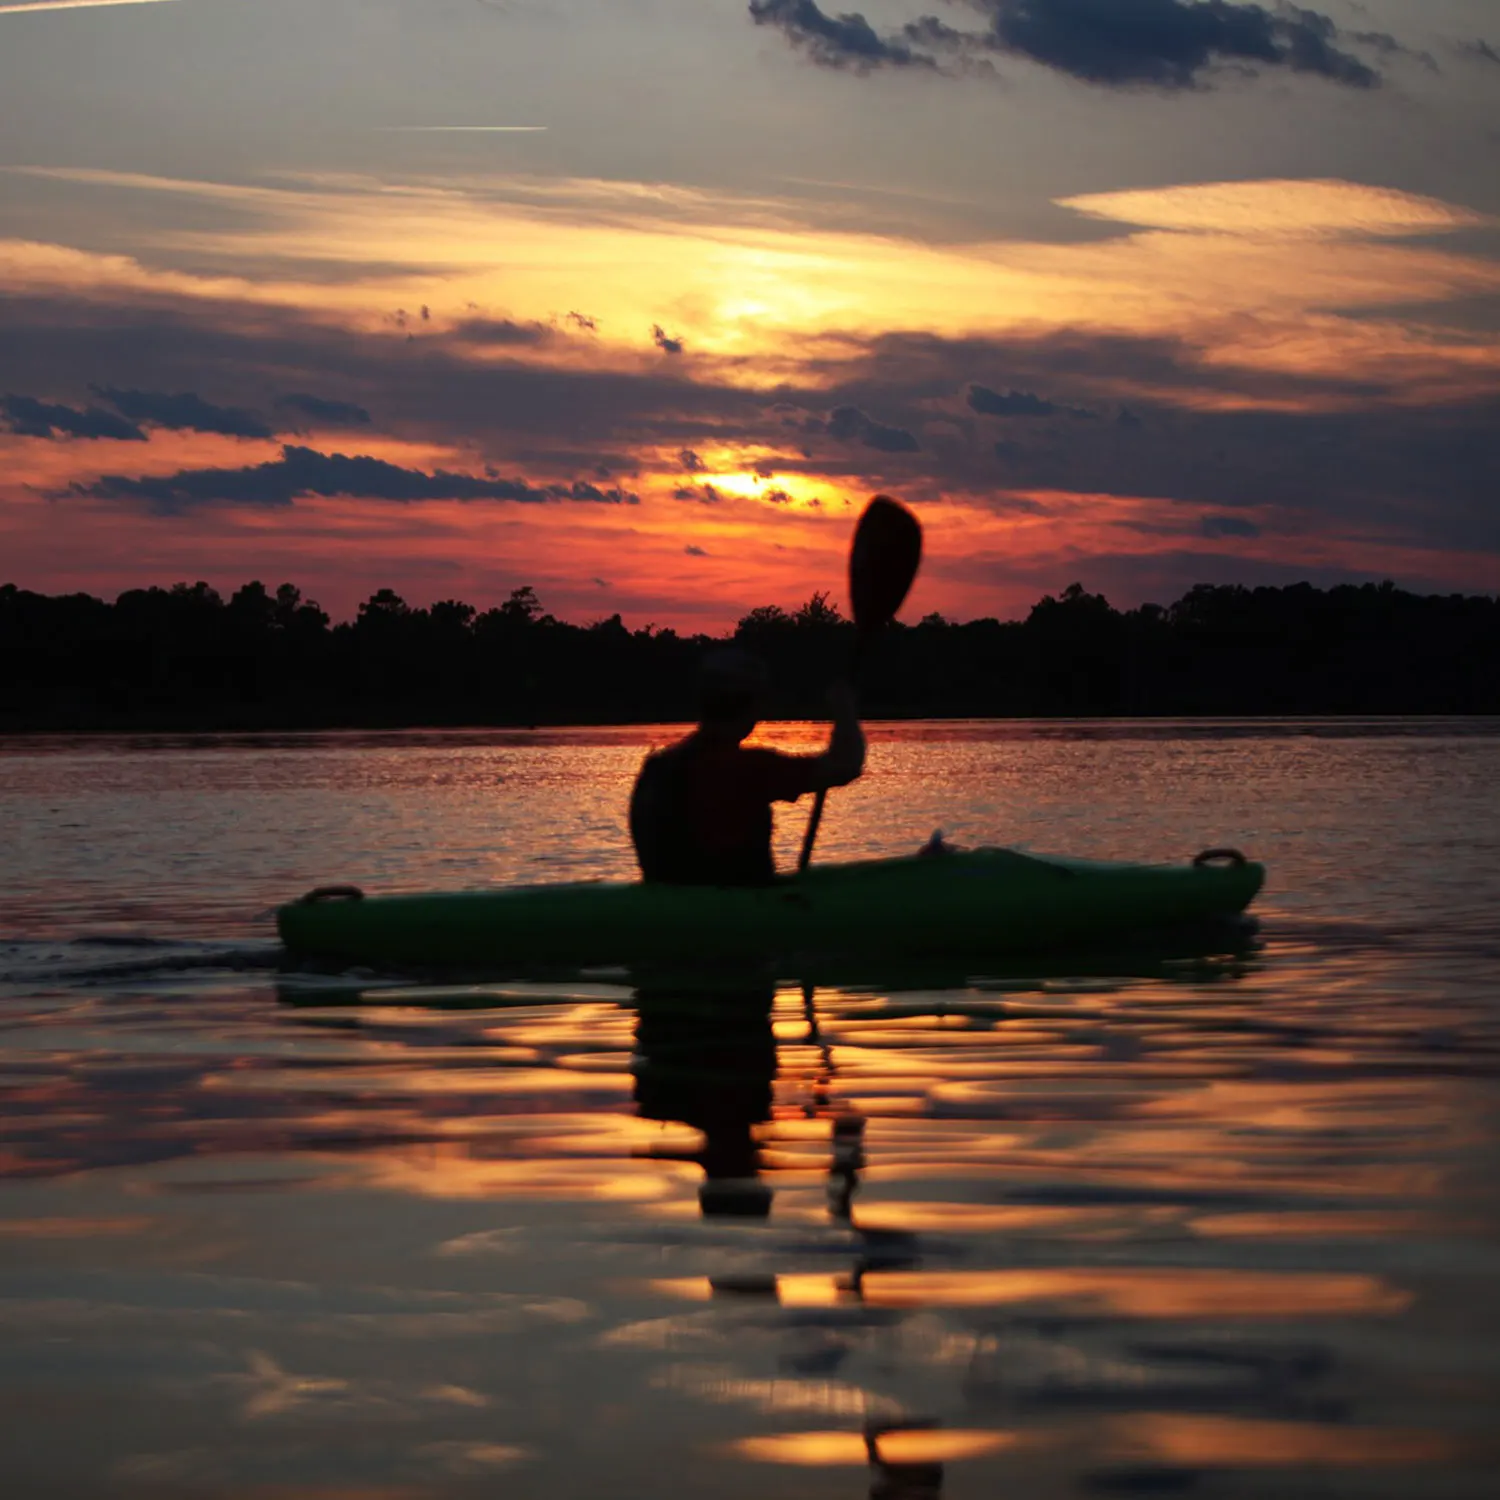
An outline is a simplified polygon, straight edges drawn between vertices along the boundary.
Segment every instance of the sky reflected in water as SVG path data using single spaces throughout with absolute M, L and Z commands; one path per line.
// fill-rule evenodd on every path
M 1322 734 L 1300 727 L 1179 728 L 916 726 L 879 735 L 867 784 L 829 804 L 828 855 L 911 847 L 940 823 L 956 838 L 1086 854 L 1175 858 L 1212 843 L 1238 843 L 1270 865 L 1261 941 L 1234 953 L 1062 955 L 1042 973 L 952 961 L 908 974 L 525 977 L 456 983 L 287 969 L 261 913 L 323 878 L 402 888 L 624 872 L 618 801 L 649 732 L 218 742 L 12 741 L 0 748 L 0 811 L 13 855 L 0 878 L 0 1470 L 15 1494 L 358 1497 L 520 1495 L 928 1496 L 1146 1494 L 1477 1497 L 1491 1493 L 1497 1393 L 1497 940 L 1500 732 L 1470 723 Z

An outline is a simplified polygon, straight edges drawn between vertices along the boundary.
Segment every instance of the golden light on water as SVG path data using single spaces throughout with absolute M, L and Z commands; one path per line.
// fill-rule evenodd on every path
M 150 1228 L 153 1222 L 151 1217 L 136 1215 L 110 1218 L 65 1217 L 0 1220 L 0 1238 L 25 1239 L 90 1239 L 101 1237 L 137 1235 Z
M 1126 1317 L 1189 1318 L 1209 1315 L 1242 1318 L 1329 1316 L 1399 1312 L 1411 1303 L 1411 1295 L 1374 1276 L 1325 1273 L 1286 1273 L 1233 1270 L 1057 1269 L 1042 1271 L 944 1272 L 875 1272 L 864 1279 L 865 1299 L 884 1306 L 982 1306 L 1056 1300 Z
M 1189 1222 L 1194 1233 L 1211 1238 L 1248 1239 L 1281 1239 L 1409 1236 L 1451 1232 L 1453 1227 L 1420 1210 L 1349 1211 L 1307 1211 L 1251 1212 L 1198 1215 Z
M 519 1065 L 447 1071 L 417 1072 L 371 1068 L 356 1071 L 308 1072 L 298 1077 L 297 1086 L 309 1092 L 350 1093 L 365 1095 L 539 1094 L 553 1097 L 571 1087 L 583 1093 L 628 1094 L 633 1084 L 629 1073 L 593 1072 L 570 1074 L 563 1070 L 528 1069 Z M 246 1092 L 270 1086 L 287 1087 L 284 1079 L 278 1085 L 251 1075 L 217 1082 L 215 1088 Z M 511 1060 L 518 1064 L 531 1060 L 523 1047 L 512 1052 Z M 490 1061 L 505 1063 L 505 1049 L 493 1049 Z
M 604 1492 L 621 1472 L 659 1484 L 666 1450 L 693 1494 L 753 1488 L 848 1495 L 946 1475 L 946 1487 L 1100 1494 L 1139 1482 L 1483 1494 L 1491 1387 L 1473 1349 L 1491 1201 L 1485 892 L 1441 911 L 1479 941 L 1435 966 L 1428 946 L 1317 949 L 1306 924 L 1276 913 L 1267 947 L 1245 957 L 1074 969 L 1080 957 L 966 975 L 858 967 L 818 975 L 814 1040 L 797 983 L 766 984 L 744 1056 L 709 994 L 682 1027 L 619 984 L 411 983 L 267 971 L 49 981 L 11 1028 L 1 1163 L 12 1179 L 3 1261 L 37 1289 L 0 1309 L 17 1368 L 67 1369 L 48 1453 L 148 1379 L 174 1381 L 173 1450 L 296 1436 L 303 1489 L 351 1449 L 430 1489 L 463 1477 L 560 1494 Z M 160 809 L 187 806 L 226 761 L 263 787 L 219 857 L 237 868 L 311 787 L 337 790 L 319 825 L 344 824 L 338 864 L 393 869 L 410 889 L 462 878 L 522 880 L 574 815 L 602 829 L 653 731 L 336 736 L 315 745 L 152 744 L 129 752 L 91 740 L 11 756 L 10 769 L 54 779 L 25 811 L 48 860 L 11 914 L 83 910 L 54 850 L 55 806 L 95 807 L 101 780 L 125 787 L 130 842 L 175 871 L 170 920 L 197 900 L 191 835 Z M 1006 835 L 1030 843 L 1056 827 L 1056 795 L 1023 801 L 1013 789 L 1069 787 L 1094 836 L 1167 848 L 1219 813 L 1229 780 L 1275 808 L 1284 885 L 1343 897 L 1362 878 L 1366 914 L 1393 889 L 1365 860 L 1365 803 L 1409 796 L 1434 827 L 1431 868 L 1488 812 L 1470 740 L 1450 732 L 1333 740 L 1290 727 L 1178 727 L 882 725 L 883 794 L 842 808 L 846 834 L 870 848 L 901 805 L 993 784 Z M 1444 814 L 1405 770 L 1411 748 L 1450 755 L 1468 799 Z M 259 868 L 230 887 L 244 912 L 264 908 L 283 876 Z M 498 790 L 519 777 L 536 817 L 529 845 Z M 1168 803 L 1142 797 L 1167 757 L 1175 793 Z M 184 1492 L 216 1483 L 207 1467 L 171 1471 Z M 368 829 L 373 785 L 389 815 L 383 836 Z M 822 737 L 822 726 L 789 725 L 771 735 Z M 1467 961 L 1472 1004 L 1449 987 Z M 949 1425 L 880 1431 L 910 1417 Z M 274 1358 L 245 1376 L 245 1349 Z M 247 1421 L 224 1424 L 226 1393 Z M 411 852 L 414 809 L 428 836 Z
M 1107 1420 L 1104 1436 L 1105 1448 L 1112 1459 L 1194 1466 L 1266 1468 L 1407 1466 L 1433 1463 L 1453 1454 L 1453 1441 L 1435 1433 L 1181 1413 L 1137 1413 Z M 893 1465 L 946 1463 L 979 1458 L 1023 1446 L 1063 1445 L 1070 1439 L 1067 1432 L 1022 1432 L 933 1428 L 886 1431 L 873 1440 L 873 1451 L 879 1462 Z M 742 1438 L 730 1446 L 737 1456 L 759 1462 L 815 1467 L 865 1465 L 873 1454 L 862 1433 L 826 1429 Z
M 683 1192 L 700 1176 L 690 1164 L 612 1157 L 600 1159 L 526 1156 L 517 1160 L 476 1156 L 466 1143 L 419 1147 L 371 1156 L 356 1163 L 348 1174 L 350 1181 L 371 1189 L 437 1199 L 486 1199 L 528 1201 L 591 1201 L 626 1204 L 664 1200 Z
M 1373 1275 L 1204 1269 L 1056 1268 L 1041 1270 L 952 1271 L 869 1271 L 855 1284 L 842 1275 L 778 1276 L 767 1282 L 783 1305 L 822 1306 L 853 1299 L 869 1306 L 891 1308 L 961 1308 L 1046 1303 L 1126 1318 L 1188 1319 L 1209 1316 L 1246 1319 L 1387 1315 L 1401 1312 L 1413 1302 L 1411 1294 Z M 739 1289 L 732 1282 L 719 1285 L 707 1277 L 653 1281 L 653 1292 L 678 1299 L 701 1301 Z
M 730 1451 L 743 1458 L 759 1462 L 813 1467 L 865 1465 L 871 1461 L 872 1450 L 880 1462 L 893 1465 L 945 1463 L 980 1458 L 1014 1447 L 1022 1440 L 1019 1434 L 1003 1431 L 913 1428 L 880 1433 L 869 1445 L 861 1433 L 837 1431 L 809 1431 L 743 1438 L 732 1445 Z
M 1109 1424 L 1116 1455 L 1191 1466 L 1296 1467 L 1309 1466 L 1362 1467 L 1418 1465 L 1435 1462 L 1453 1453 L 1454 1441 L 1439 1434 L 1388 1428 L 1359 1428 L 1328 1424 L 1249 1419 L 1214 1415 L 1141 1413 Z
M 1021 1229 L 1082 1227 L 1094 1221 L 1116 1217 L 1118 1210 L 1087 1207 L 1063 1207 L 910 1201 L 906 1202 L 861 1202 L 857 1219 L 862 1230 L 949 1233 L 990 1233 Z

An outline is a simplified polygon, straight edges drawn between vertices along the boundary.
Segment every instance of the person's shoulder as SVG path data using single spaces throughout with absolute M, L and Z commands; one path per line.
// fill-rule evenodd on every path
M 693 752 L 698 744 L 698 735 L 694 732 L 665 745 L 652 746 L 645 758 L 647 762 L 654 762 L 674 759 Z
M 651 748 L 641 761 L 637 782 L 657 780 L 664 776 L 680 775 L 692 753 L 692 737 L 688 736 L 671 744 Z

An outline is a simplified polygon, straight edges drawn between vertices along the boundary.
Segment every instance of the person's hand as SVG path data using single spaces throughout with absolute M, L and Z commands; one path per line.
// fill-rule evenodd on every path
M 837 720 L 854 719 L 858 716 L 857 696 L 853 687 L 847 680 L 839 679 L 830 686 L 827 695 L 827 702 L 833 718 Z

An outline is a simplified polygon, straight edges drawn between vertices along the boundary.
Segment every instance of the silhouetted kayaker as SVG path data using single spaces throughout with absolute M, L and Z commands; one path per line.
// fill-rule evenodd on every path
M 756 727 L 769 683 L 769 672 L 762 659 L 734 647 L 711 652 L 703 661 L 701 718 L 697 729 L 680 742 L 648 756 L 638 776 L 630 803 L 630 830 L 642 872 L 646 881 L 707 885 L 756 885 L 774 880 L 772 802 L 795 802 L 802 794 L 851 783 L 862 773 L 866 749 L 852 689 L 839 683 L 828 694 L 834 723 L 827 751 L 817 756 L 793 755 L 741 743 Z

